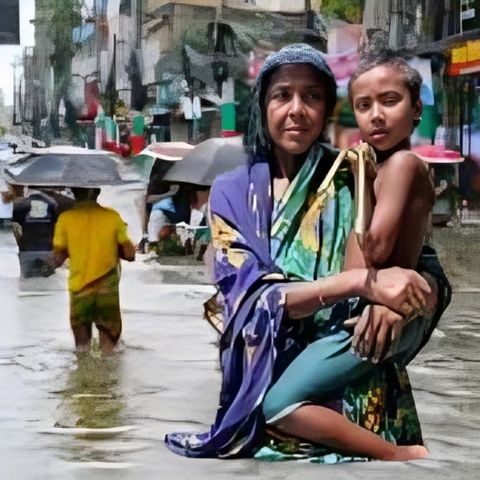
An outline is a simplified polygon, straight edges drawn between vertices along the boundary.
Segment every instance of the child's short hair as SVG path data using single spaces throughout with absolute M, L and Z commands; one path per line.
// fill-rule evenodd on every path
M 420 93 L 422 82 L 422 78 L 418 71 L 409 65 L 404 58 L 400 56 L 391 50 L 384 50 L 379 52 L 370 51 L 362 58 L 352 74 L 348 86 L 348 93 L 350 102 L 354 103 L 351 94 L 352 85 L 359 76 L 377 67 L 381 66 L 390 67 L 403 75 L 405 84 L 410 94 L 412 106 L 420 99 Z M 414 126 L 416 127 L 420 121 L 415 119 Z

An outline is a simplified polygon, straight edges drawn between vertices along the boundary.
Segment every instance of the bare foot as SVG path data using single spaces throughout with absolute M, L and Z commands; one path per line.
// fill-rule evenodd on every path
M 425 458 L 429 456 L 429 452 L 424 446 L 418 445 L 414 445 L 410 446 L 397 446 L 392 456 L 387 457 L 389 458 L 384 458 L 384 460 L 391 461 L 405 461 Z

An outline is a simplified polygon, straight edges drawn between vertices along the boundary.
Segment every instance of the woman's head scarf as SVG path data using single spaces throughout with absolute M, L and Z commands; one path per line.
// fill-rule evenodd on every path
M 306 44 L 298 43 L 287 46 L 278 51 L 268 56 L 257 77 L 253 90 L 253 94 L 248 132 L 245 138 L 246 142 L 246 146 L 253 157 L 259 155 L 263 157 L 267 157 L 271 149 L 271 142 L 268 134 L 265 116 L 265 94 L 271 77 L 273 73 L 278 67 L 288 64 L 308 64 L 315 68 L 319 73 L 323 79 L 326 90 L 326 110 L 325 121 L 331 114 L 336 102 L 336 84 L 334 76 L 326 61 L 324 54 L 318 50 Z

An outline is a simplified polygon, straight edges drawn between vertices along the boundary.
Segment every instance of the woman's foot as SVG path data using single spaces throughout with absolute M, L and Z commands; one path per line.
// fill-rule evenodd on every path
M 429 452 L 424 446 L 418 445 L 412 445 L 410 446 L 396 446 L 393 455 L 388 455 L 388 457 L 381 459 L 388 461 L 405 461 L 425 458 L 429 456 Z

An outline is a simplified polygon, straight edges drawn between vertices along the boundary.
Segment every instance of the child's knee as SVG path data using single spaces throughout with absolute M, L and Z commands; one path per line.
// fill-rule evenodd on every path
M 264 417 L 267 423 L 268 423 L 279 413 L 285 408 L 285 404 L 282 400 L 279 395 L 276 395 L 271 389 L 266 395 L 262 404 L 262 409 Z

